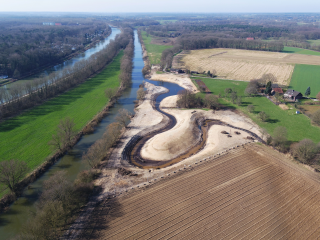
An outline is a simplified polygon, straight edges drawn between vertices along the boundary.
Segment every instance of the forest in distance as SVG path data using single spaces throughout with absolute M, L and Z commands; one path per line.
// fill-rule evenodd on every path
M 0 19 L 0 76 L 7 76 L 10 78 L 18 79 L 38 69 L 59 63 L 72 54 L 84 50 L 87 45 L 102 40 L 111 33 L 111 28 L 106 22 L 98 19 L 82 18 L 38 18 L 34 17 L 28 18 L 13 18 Z

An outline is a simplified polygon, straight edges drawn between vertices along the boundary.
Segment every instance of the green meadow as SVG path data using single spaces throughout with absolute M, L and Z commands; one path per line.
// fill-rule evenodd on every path
M 12 118 L 0 123 L 0 161 L 12 159 L 16 159 L 27 162 L 28 166 L 33 169 L 43 163 L 46 157 L 53 153 L 50 149 L 48 143 L 51 139 L 61 119 L 68 117 L 74 119 L 77 131 L 81 130 L 110 100 L 105 97 L 104 90 L 107 88 L 114 88 L 119 87 L 120 62 L 123 52 L 121 52 L 102 72 L 73 89 L 50 100 L 41 105 L 34 108 L 16 117 Z
M 317 93 L 320 92 L 320 66 L 310 65 L 296 64 L 292 76 L 291 80 L 290 85 L 291 88 L 297 91 L 300 91 L 304 96 L 304 94 L 306 90 L 310 85 L 311 93 L 310 97 L 316 97 Z
M 230 98 L 220 98 L 220 102 L 224 105 L 229 107 L 233 109 L 238 109 L 249 117 L 262 128 L 266 129 L 269 134 L 273 135 L 274 129 L 278 126 L 283 126 L 287 128 L 288 134 L 288 139 L 291 141 L 299 141 L 305 138 L 311 139 L 315 142 L 320 142 L 320 127 L 312 126 L 310 120 L 306 116 L 302 114 L 298 115 L 295 114 L 296 109 L 284 110 L 274 104 L 265 97 L 260 96 L 254 97 L 249 97 L 245 96 L 244 91 L 248 83 L 247 82 L 243 82 L 227 80 L 222 80 L 206 78 L 200 79 L 205 83 L 208 88 L 217 96 L 220 92 L 224 97 L 224 88 L 235 88 L 238 94 L 238 96 L 242 96 L 242 105 L 238 106 L 230 101 Z M 259 120 L 257 116 L 260 111 L 266 112 L 270 117 L 267 122 L 263 122 Z M 251 104 L 255 106 L 255 111 L 252 113 L 248 112 L 247 106 Z
M 172 46 L 164 45 L 151 44 L 152 38 L 150 35 L 148 37 L 147 34 L 144 30 L 140 33 L 142 34 L 142 38 L 146 48 L 150 62 L 150 64 L 160 64 L 161 56 L 162 53 L 165 49 L 172 48 Z
M 320 52 L 310 50 L 306 49 L 299 48 L 293 47 L 287 47 L 285 46 L 282 52 L 287 53 L 303 54 L 306 55 L 313 55 L 320 56 Z

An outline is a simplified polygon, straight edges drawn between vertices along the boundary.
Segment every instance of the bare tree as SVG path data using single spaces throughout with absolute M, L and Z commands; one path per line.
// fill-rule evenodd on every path
M 245 90 L 245 93 L 249 95 L 249 96 L 254 95 L 256 95 L 258 92 L 259 84 L 257 80 L 251 80 L 247 86 Z
M 219 99 L 215 96 L 212 94 L 207 94 L 205 97 L 204 102 L 206 107 L 210 109 L 218 109 L 220 108 Z
M 2 191 L 9 189 L 12 193 L 16 193 L 18 189 L 17 188 L 17 184 L 24 178 L 28 171 L 28 167 L 26 163 L 22 161 L 15 160 L 12 160 L 8 161 L 4 161 L 0 163 L 0 182 L 3 186 Z
M 320 92 L 319 92 L 316 97 L 320 102 Z
M 262 112 L 259 112 L 258 117 L 262 122 L 266 122 L 268 119 L 269 117 L 264 111 L 260 111 Z
M 249 104 L 247 108 L 250 113 L 253 113 L 255 108 L 254 105 L 250 104 L 250 106 Z
M 117 91 L 117 89 L 115 88 L 107 88 L 105 91 L 105 96 L 110 100 L 116 95 Z
M 68 117 L 60 121 L 59 125 L 57 127 L 56 134 L 52 135 L 52 139 L 48 144 L 52 146 L 53 150 L 57 150 L 62 151 L 66 148 L 70 148 L 72 140 L 75 135 L 76 135 L 75 126 L 74 120 Z
M 308 163 L 315 158 L 315 157 L 319 150 L 318 146 L 311 140 L 309 139 L 304 139 L 298 143 L 293 145 L 291 148 L 291 154 L 302 162 L 304 163 Z
M 320 110 L 318 110 L 314 113 L 313 113 L 311 117 L 312 121 L 319 125 L 320 125 Z
M 115 119 L 118 122 L 123 126 L 126 127 L 128 124 L 132 116 L 132 115 L 128 110 L 124 109 L 119 109 L 118 114 Z
M 274 129 L 274 131 L 272 141 L 272 143 L 274 147 L 278 147 L 281 151 L 285 151 L 286 149 L 286 145 L 288 140 L 287 139 L 287 131 L 286 127 L 280 126 L 279 126 Z
M 143 88 L 139 88 L 137 92 L 137 99 L 140 100 L 144 100 L 145 96 L 146 96 L 146 92 Z

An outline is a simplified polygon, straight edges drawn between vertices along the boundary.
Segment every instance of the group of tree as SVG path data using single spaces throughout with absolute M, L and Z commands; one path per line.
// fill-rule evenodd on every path
M 9 85 L 9 90 L 0 87 L 0 119 L 11 116 L 36 105 L 40 104 L 47 99 L 62 93 L 84 82 L 93 74 L 101 70 L 115 58 L 121 49 L 124 49 L 124 56 L 121 61 L 121 72 L 120 79 L 124 87 L 131 82 L 133 47 L 133 30 L 127 27 L 121 34 L 116 36 L 115 40 L 110 42 L 104 49 L 93 55 L 89 59 L 80 61 L 75 64 L 72 67 L 66 68 L 59 72 L 53 72 L 48 76 L 34 80 L 23 84 L 19 84 L 12 86 Z
M 214 94 L 206 94 L 204 98 L 198 96 L 190 91 L 186 90 L 182 90 L 178 92 L 178 96 L 177 105 L 180 108 L 205 108 L 212 109 L 216 110 L 220 108 L 220 105 L 218 97 L 213 95 Z
M 33 73 L 43 67 L 58 63 L 76 51 L 83 50 L 88 43 L 100 40 L 111 33 L 111 29 L 104 21 L 95 19 L 83 18 L 74 19 L 70 18 L 54 19 L 44 19 L 44 22 L 53 22 L 57 21 L 63 25 L 59 26 L 47 26 L 43 25 L 41 19 L 37 18 L 29 19 L 9 21 L 0 21 L 0 74 L 15 78 L 19 78 L 27 74 Z
M 242 97 L 240 96 L 238 96 L 237 90 L 235 88 L 231 89 L 232 88 L 227 88 L 223 91 L 225 92 L 225 96 L 226 98 L 230 98 L 230 99 L 234 105 L 236 103 L 239 107 L 242 103 Z

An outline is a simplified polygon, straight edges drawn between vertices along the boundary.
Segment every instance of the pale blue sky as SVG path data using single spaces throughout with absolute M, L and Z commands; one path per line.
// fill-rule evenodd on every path
M 125 12 L 320 12 L 320 0 L 162 0 L 158 1 L 154 0 L 0 0 L 0 11 L 19 12 L 39 12 L 43 11 L 50 12 Z

